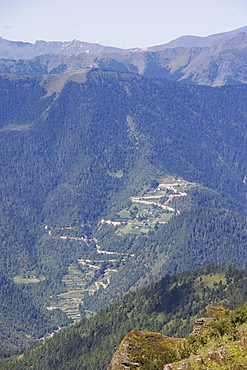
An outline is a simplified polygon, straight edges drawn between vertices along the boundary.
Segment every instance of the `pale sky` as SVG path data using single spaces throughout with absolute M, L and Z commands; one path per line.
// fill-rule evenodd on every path
M 153 46 L 165 43 L 183 35 L 207 36 L 209 35 L 233 30 L 247 25 L 247 0 L 122 0 L 0 0 L 0 36 L 9 40 L 31 42 L 38 40 L 55 41 L 69 41 L 75 39 L 88 42 L 95 42 L 105 45 L 124 48 Z

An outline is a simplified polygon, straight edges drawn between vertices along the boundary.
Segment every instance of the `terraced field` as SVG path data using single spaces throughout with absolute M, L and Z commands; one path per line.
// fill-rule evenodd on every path
M 45 230 L 50 238 L 59 239 L 69 247 L 70 243 L 77 242 L 88 245 L 88 252 L 81 256 L 76 263 L 70 265 L 66 274 L 63 278 L 63 282 L 65 283 L 66 291 L 52 298 L 50 305 L 47 309 L 61 308 L 70 318 L 76 321 L 81 318 L 79 309 L 86 294 L 91 295 L 100 289 L 105 289 L 110 285 L 112 276 L 117 274 L 119 268 L 129 260 L 135 258 L 135 254 L 117 250 L 111 245 L 108 251 L 101 246 L 101 241 L 96 238 L 90 238 L 83 233 L 83 225 L 75 227 L 70 226 L 58 228 L 52 228 L 46 225 Z M 131 197 L 131 205 L 117 213 L 114 219 L 110 220 L 103 219 L 98 222 L 98 231 L 106 228 L 119 237 L 129 234 L 134 234 L 138 235 L 147 233 L 158 228 L 160 224 L 165 223 L 186 207 L 189 200 L 188 192 L 199 185 L 182 180 L 168 177 L 161 180 L 159 185 L 155 188 L 150 187 L 143 190 L 143 192 L 139 195 Z M 87 311 L 85 316 L 90 317 L 92 312 Z
M 129 233 L 136 234 L 147 233 L 153 229 L 157 228 L 160 223 L 165 223 L 175 215 L 180 213 L 180 208 L 183 208 L 186 202 L 186 198 L 189 190 L 198 186 L 197 184 L 191 183 L 179 178 L 177 179 L 170 177 L 163 179 L 157 188 L 153 189 L 148 188 L 142 192 L 144 193 L 140 196 L 131 197 L 132 205 L 128 208 L 124 209 L 117 214 L 122 219 L 119 223 L 119 229 L 115 232 L 119 235 Z

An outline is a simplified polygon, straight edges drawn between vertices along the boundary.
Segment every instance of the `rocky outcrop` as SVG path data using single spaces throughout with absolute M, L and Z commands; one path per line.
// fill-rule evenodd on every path
M 168 337 L 161 334 L 144 331 L 131 331 L 123 339 L 114 355 L 110 364 L 107 370 L 116 370 L 153 369 L 155 364 L 155 369 L 161 368 L 162 369 L 164 365 L 170 363 L 179 359 L 179 349 L 184 340 L 182 339 Z
M 192 332 L 191 335 L 196 335 L 201 334 L 203 330 L 204 330 L 209 326 L 211 322 L 216 320 L 216 318 L 214 317 L 203 318 L 205 317 L 197 319 L 194 323 L 194 327 Z
M 197 365 L 206 366 L 209 362 L 220 364 L 224 363 L 225 359 L 225 349 L 221 346 L 217 349 L 210 348 L 201 355 L 197 354 L 197 350 L 201 347 L 203 342 L 208 343 L 205 339 L 210 331 L 211 323 L 217 320 L 228 317 L 230 311 L 224 307 L 218 306 L 211 306 L 204 317 L 200 318 L 195 321 L 193 330 L 189 337 L 181 339 L 168 337 L 161 334 L 145 331 L 132 331 L 125 336 L 114 355 L 111 362 L 106 370 L 149 370 L 153 369 L 166 370 L 174 370 L 181 369 L 188 370 L 197 369 Z M 206 332 L 206 337 L 202 340 Z

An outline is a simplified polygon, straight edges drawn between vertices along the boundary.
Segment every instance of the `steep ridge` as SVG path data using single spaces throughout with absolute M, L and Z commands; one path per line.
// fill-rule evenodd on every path
M 208 309 L 208 305 L 223 305 L 229 309 L 233 309 L 245 303 L 247 295 L 246 286 L 246 270 L 236 270 L 233 265 L 228 268 L 223 268 L 214 264 L 200 269 L 193 273 L 185 272 L 176 276 L 166 275 L 161 281 L 126 295 L 120 300 L 109 306 L 106 310 L 102 310 L 94 317 L 57 333 L 52 338 L 30 348 L 19 358 L 12 358 L 7 361 L 0 361 L 0 368 L 7 370 L 25 369 L 31 367 L 42 370 L 59 369 L 106 370 L 119 344 L 130 331 L 144 331 L 160 333 L 168 337 L 184 338 L 193 331 L 193 322 L 204 315 Z M 206 342 L 212 347 L 212 339 L 197 341 L 191 340 L 188 347 L 183 347 L 180 355 L 184 358 L 189 356 L 190 351 L 203 351 L 203 347 Z M 214 338 L 221 340 L 222 329 L 228 330 L 228 325 L 222 322 L 214 328 Z M 244 315 L 236 313 L 236 318 Z M 235 321 L 237 330 L 239 322 Z M 153 358 L 146 357 L 147 362 Z M 180 343 L 175 338 L 173 342 Z M 144 351 L 148 348 L 144 346 Z

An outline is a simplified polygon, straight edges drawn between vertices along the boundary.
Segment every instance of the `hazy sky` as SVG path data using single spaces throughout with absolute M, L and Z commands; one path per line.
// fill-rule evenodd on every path
M 56 41 L 67 41 L 75 39 L 90 42 L 97 42 L 104 45 L 116 46 L 124 48 L 137 47 L 143 47 L 162 44 L 183 35 L 206 36 L 212 34 L 233 30 L 247 25 L 247 0 L 122 0 L 0 0 L 0 36 L 6 39 L 33 42 L 37 40 Z

